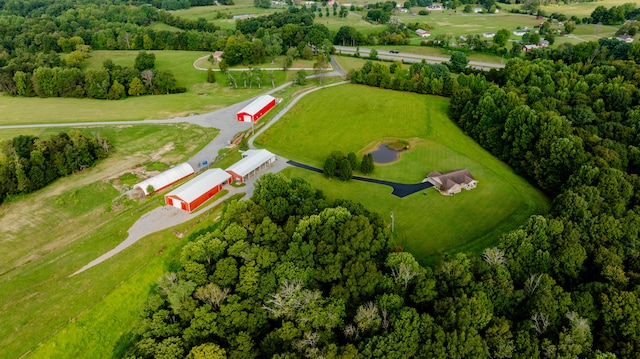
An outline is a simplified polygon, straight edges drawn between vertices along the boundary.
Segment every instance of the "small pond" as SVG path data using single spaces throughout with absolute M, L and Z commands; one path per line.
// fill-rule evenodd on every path
M 397 160 L 400 152 L 404 151 L 397 151 L 389 148 L 387 144 L 380 144 L 373 152 L 369 152 L 373 155 L 373 161 L 380 164 L 393 162 Z

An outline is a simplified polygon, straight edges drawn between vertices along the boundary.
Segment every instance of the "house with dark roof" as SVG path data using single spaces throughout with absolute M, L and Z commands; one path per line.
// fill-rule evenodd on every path
M 460 192 L 463 189 L 470 190 L 476 188 L 478 181 L 472 176 L 468 170 L 464 169 L 462 170 L 455 170 L 445 173 L 441 173 L 437 171 L 431 172 L 423 182 L 429 182 L 443 195 L 450 196 Z

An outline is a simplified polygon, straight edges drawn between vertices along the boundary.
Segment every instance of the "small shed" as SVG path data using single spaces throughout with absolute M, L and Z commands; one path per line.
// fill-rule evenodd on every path
M 422 29 L 419 29 L 415 30 L 416 35 L 420 36 L 421 37 L 429 37 L 430 35 L 431 34 L 427 31 Z
M 133 189 L 143 192 L 145 196 L 148 196 L 155 192 L 160 191 L 176 182 L 193 174 L 194 170 L 190 164 L 186 163 L 182 163 L 162 172 L 155 176 L 146 179 L 134 185 Z M 153 187 L 153 191 L 148 191 L 149 186 Z
M 237 121 L 242 122 L 255 122 L 276 105 L 276 99 L 273 97 L 268 95 L 264 95 L 259 97 L 244 108 L 236 114 Z
M 275 154 L 263 149 L 259 150 L 247 150 L 242 154 L 243 158 L 225 170 L 231 175 L 233 182 L 239 182 L 243 183 L 258 171 L 266 167 L 275 162 L 276 158 Z
M 219 168 L 206 170 L 206 172 L 169 193 L 165 197 L 165 204 L 190 212 L 194 210 L 216 194 L 222 189 L 223 185 L 229 182 L 231 175 Z

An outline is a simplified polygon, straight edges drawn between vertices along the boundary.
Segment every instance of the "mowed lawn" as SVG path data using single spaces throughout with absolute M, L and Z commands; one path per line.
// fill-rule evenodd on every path
M 120 192 L 108 180 L 151 160 L 174 164 L 182 162 L 198 151 L 217 134 L 217 130 L 184 124 L 173 125 L 145 125 L 79 129 L 87 133 L 98 133 L 112 140 L 116 149 L 110 158 L 102 161 L 95 167 L 59 180 L 45 188 L 0 205 L 0 225 L 2 229 L 0 259 L 0 306 L 6 325 L 0 325 L 0 358 L 17 358 L 44 341 L 98 303 L 129 277 L 138 278 L 134 274 L 171 245 L 179 241 L 171 231 L 151 241 L 144 239 L 117 256 L 79 275 L 69 278 L 70 274 L 114 247 L 127 237 L 127 230 L 144 213 L 163 203 L 162 194 L 151 196 L 138 203 L 120 196 Z M 128 329 L 118 316 L 126 314 L 130 323 L 135 317 L 141 301 L 157 278 L 155 274 L 147 274 L 138 283 L 145 286 L 137 289 L 135 304 L 129 302 L 126 312 L 117 310 L 110 315 L 111 325 L 95 331 L 103 341 L 111 340 L 111 347 L 117 341 L 119 333 Z M 32 134 L 47 138 L 49 134 L 69 129 L 44 129 L 2 130 L 0 138 L 5 139 L 20 134 Z M 88 356 L 84 351 L 68 358 L 111 356 L 102 349 L 102 354 Z M 82 343 L 77 348 L 93 348 L 97 343 Z M 33 357 L 65 357 L 60 355 L 33 355 Z M 155 267 L 154 273 L 163 269 Z M 114 309 L 121 303 L 113 303 Z
M 306 96 L 277 123 L 256 140 L 256 144 L 271 150 L 282 156 L 321 168 L 326 157 L 334 150 L 357 153 L 359 158 L 378 143 L 394 139 L 409 140 L 412 148 L 401 155 L 399 160 L 391 164 L 377 165 L 372 177 L 404 183 L 417 183 L 422 181 L 429 172 L 437 170 L 442 172 L 464 168 L 469 169 L 479 183 L 477 189 L 449 197 L 442 196 L 434 189 L 428 189 L 403 198 L 392 196 L 390 187 L 355 181 L 346 183 L 308 171 L 293 168 L 285 170 L 286 175 L 303 177 L 320 189 L 330 198 L 348 198 L 362 203 L 368 208 L 379 213 L 390 223 L 392 212 L 395 219 L 395 237 L 398 245 L 413 253 L 424 262 L 428 262 L 435 254 L 460 250 L 479 252 L 484 248 L 496 244 L 501 234 L 520 225 L 532 214 L 545 213 L 549 206 L 548 199 L 524 180 L 514 174 L 510 168 L 487 152 L 461 131 L 447 116 L 448 98 L 420 95 L 355 85 L 342 85 L 318 91 Z
M 0 95 L 0 125 L 10 125 L 40 123 L 58 123 L 135 120 L 170 118 L 210 112 L 242 101 L 268 91 L 272 85 L 265 79 L 263 88 L 231 88 L 227 85 L 225 75 L 216 73 L 216 83 L 212 84 L 206 82 L 207 71 L 196 70 L 193 66 L 194 61 L 203 56 L 208 56 L 210 52 L 167 51 L 148 51 L 156 55 L 156 69 L 173 71 L 178 85 L 186 87 L 188 92 L 179 94 L 131 97 L 116 101 L 89 99 L 63 98 L 31 98 Z M 138 51 L 93 51 L 84 68 L 101 68 L 105 60 L 110 59 L 117 65 L 133 67 Z M 284 72 L 276 71 L 276 87 L 286 81 Z

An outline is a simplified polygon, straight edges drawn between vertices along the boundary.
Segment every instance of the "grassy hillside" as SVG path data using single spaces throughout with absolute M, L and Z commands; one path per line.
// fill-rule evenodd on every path
M 477 189 L 450 197 L 441 196 L 434 188 L 403 198 L 392 196 L 390 187 L 354 181 L 343 183 L 336 179 L 329 180 L 318 174 L 298 169 L 289 169 L 284 172 L 291 176 L 301 176 L 323 191 L 331 198 L 346 198 L 362 202 L 367 208 L 379 212 L 388 223 L 392 212 L 395 218 L 396 242 L 425 262 L 434 254 L 462 249 L 476 252 L 496 243 L 500 234 L 519 225 L 532 214 L 546 212 L 549 204 L 545 196 L 513 173 L 511 169 L 484 150 L 447 118 L 448 99 L 352 85 L 344 85 L 315 92 L 302 99 L 293 109 L 256 141 L 257 145 L 263 146 L 285 157 L 321 168 L 326 157 L 334 150 L 346 152 L 354 151 L 360 157 L 378 143 L 393 138 L 409 140 L 412 149 L 401 155 L 400 160 L 391 164 L 377 165 L 373 177 L 403 183 L 416 183 L 422 181 L 429 172 L 468 168 L 479 182 Z
M 119 197 L 120 193 L 112 181 L 137 165 L 152 161 L 161 161 L 173 164 L 183 161 L 215 137 L 216 130 L 181 124 L 177 125 L 148 125 L 81 129 L 89 133 L 100 133 L 114 142 L 117 150 L 111 157 L 99 163 L 96 167 L 62 179 L 37 192 L 16 198 L 0 206 L 0 226 L 3 234 L 0 238 L 0 302 L 6 325 L 0 326 L 0 358 L 17 358 L 74 320 L 80 314 L 92 307 L 150 260 L 162 253 L 164 247 L 177 239 L 171 234 L 158 241 L 148 242 L 144 239 L 123 253 L 80 275 L 68 279 L 68 275 L 115 246 L 126 238 L 128 229 L 140 216 L 163 202 L 161 195 L 152 196 L 139 203 Z M 20 130 L 20 134 L 35 134 L 42 136 L 65 129 Z M 110 328 L 117 334 L 118 324 Z

